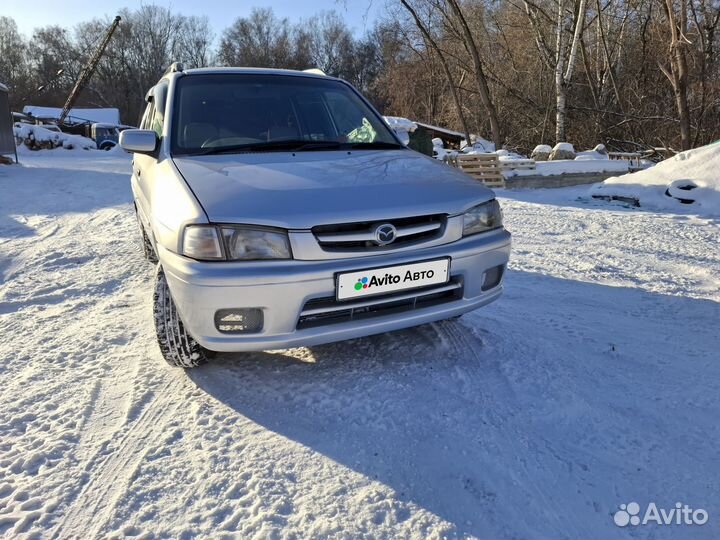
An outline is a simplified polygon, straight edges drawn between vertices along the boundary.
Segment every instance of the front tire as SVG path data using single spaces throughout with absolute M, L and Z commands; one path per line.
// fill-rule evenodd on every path
M 169 364 L 175 367 L 192 368 L 207 362 L 209 351 L 196 342 L 186 331 L 171 295 L 169 287 L 162 267 L 158 265 L 153 301 L 154 317 L 157 339 L 162 356 Z
M 150 238 L 146 232 L 139 215 L 136 206 L 135 210 L 136 216 L 136 220 L 139 229 L 142 254 L 147 261 L 153 264 L 158 264 L 158 259 L 155 250 Z

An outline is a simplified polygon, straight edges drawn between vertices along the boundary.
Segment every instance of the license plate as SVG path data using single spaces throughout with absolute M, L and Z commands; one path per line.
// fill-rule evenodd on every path
M 336 294 L 338 300 L 355 299 L 387 293 L 445 283 L 449 281 L 449 275 L 450 259 L 444 258 L 430 261 L 351 272 L 338 274 Z

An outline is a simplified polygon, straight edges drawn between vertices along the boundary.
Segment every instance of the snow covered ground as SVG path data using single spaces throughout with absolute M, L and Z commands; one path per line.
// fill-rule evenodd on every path
M 498 193 L 515 242 L 504 298 L 492 305 L 454 321 L 327 346 L 245 355 L 223 355 L 212 364 L 188 373 L 164 366 L 154 342 L 150 313 L 152 271 L 140 257 L 128 183 L 130 158 L 122 154 L 56 150 L 22 154 L 23 167 L 0 167 L 0 536 L 11 538 L 358 538 L 653 538 L 720 538 L 720 464 L 718 457 L 720 398 L 719 220 L 618 207 L 587 199 L 587 187 Z M 630 501 L 672 509 L 677 501 L 710 513 L 704 526 L 615 526 L 612 514 Z
M 709 145 L 683 152 L 666 160 L 651 168 L 628 175 L 613 177 L 591 188 L 591 195 L 599 197 L 612 198 L 619 197 L 636 200 L 640 206 L 657 210 L 664 210 L 681 213 L 692 213 L 720 217 L 720 176 L 718 172 L 720 165 L 720 141 Z

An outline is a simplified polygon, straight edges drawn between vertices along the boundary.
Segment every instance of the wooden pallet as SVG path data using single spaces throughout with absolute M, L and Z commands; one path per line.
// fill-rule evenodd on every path
M 516 159 L 512 160 L 500 160 L 500 166 L 503 171 L 508 170 L 536 170 L 536 163 L 534 159 Z
M 494 154 L 459 154 L 455 159 L 455 165 L 461 170 L 467 174 L 482 182 L 489 187 L 505 187 L 505 181 L 498 157 Z

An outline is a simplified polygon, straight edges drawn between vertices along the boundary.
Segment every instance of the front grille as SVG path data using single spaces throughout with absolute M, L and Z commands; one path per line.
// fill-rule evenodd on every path
M 312 231 L 322 249 L 329 251 L 338 252 L 361 249 L 374 250 L 389 250 L 404 246 L 416 244 L 441 237 L 444 232 L 446 221 L 446 215 L 424 216 L 377 221 L 324 225 L 313 227 Z M 397 237 L 392 243 L 382 246 L 378 245 L 374 242 L 376 226 L 388 223 L 394 226 L 397 231 Z
M 455 277 L 445 284 L 427 287 L 410 291 L 405 291 L 364 299 L 349 301 L 338 301 L 333 297 L 311 299 L 303 306 L 297 326 L 297 330 L 364 319 L 429 307 L 457 300 L 463 297 L 463 286 L 461 278 Z

